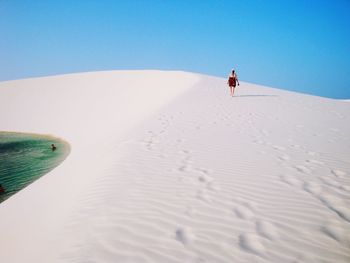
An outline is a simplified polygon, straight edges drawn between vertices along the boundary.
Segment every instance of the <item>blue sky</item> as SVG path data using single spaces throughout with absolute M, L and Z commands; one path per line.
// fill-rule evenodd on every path
M 350 98 L 350 0 L 300 0 L 288 1 L 274 0 L 268 1 L 248 0 L 234 1 L 214 0 L 196 1 L 177 0 L 79 1 L 40 1 L 0 0 L 0 81 L 23 78 L 75 72 L 120 69 L 149 69 L 182 70 L 226 77 L 231 68 L 235 68 L 241 80 L 269 86 L 334 98 Z

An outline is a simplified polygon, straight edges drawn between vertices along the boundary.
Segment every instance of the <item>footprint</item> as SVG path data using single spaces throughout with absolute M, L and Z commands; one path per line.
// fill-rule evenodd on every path
M 305 182 L 303 186 L 303 189 L 308 192 L 316 196 L 317 196 L 322 192 L 322 188 L 319 184 L 312 182 Z
M 295 168 L 295 169 L 300 172 L 306 174 L 310 174 L 311 172 L 312 171 L 308 168 L 304 166 L 300 165 L 297 165 L 293 167 Z
M 196 170 L 207 175 L 210 174 L 210 171 L 206 169 L 202 168 L 196 168 Z
M 144 142 L 145 144 L 145 148 L 146 146 L 147 150 L 152 150 L 154 145 L 153 136 L 152 138 Z
M 213 181 L 210 181 L 207 185 L 207 187 L 208 189 L 213 191 L 216 192 L 221 190 L 221 188 L 218 184 Z
M 186 212 L 185 210 L 185 214 L 187 214 L 187 215 L 192 217 L 193 216 L 197 213 L 196 209 L 192 207 L 187 207 Z
M 340 184 L 333 179 L 334 177 L 333 178 L 325 177 L 321 177 L 321 179 L 326 185 L 340 189 L 341 188 L 341 184 Z
M 263 256 L 265 253 L 265 248 L 261 243 L 258 236 L 255 234 L 242 234 L 241 236 L 240 234 L 239 241 L 240 247 L 248 252 L 261 256 Z
M 284 147 L 276 145 L 273 145 L 273 149 L 281 151 L 284 151 L 286 149 Z
M 186 172 L 190 171 L 190 167 L 189 166 L 185 164 L 185 165 L 180 166 L 178 169 L 180 172 Z
M 301 146 L 297 144 L 293 144 L 293 145 L 290 146 L 297 149 L 301 148 Z
M 240 197 L 236 197 L 238 198 L 235 198 L 237 202 L 241 204 L 241 206 L 245 207 L 251 210 L 252 211 L 256 211 L 257 209 L 257 204 L 255 202 L 251 201 L 247 201 L 246 199 Z
M 335 132 L 339 132 L 339 129 L 337 128 L 331 128 L 328 130 Z
M 278 232 L 275 226 L 271 223 L 266 221 L 260 220 L 258 222 L 257 220 L 256 227 L 257 233 L 258 233 L 262 236 L 271 240 L 275 240 L 279 238 L 280 237 Z
M 309 159 L 305 161 L 308 163 L 319 165 L 324 165 L 324 163 L 320 161 L 312 159 Z
M 342 190 L 347 191 L 345 192 L 350 192 L 350 186 L 341 185 L 340 188 Z
M 257 139 L 259 140 L 254 140 L 253 142 L 257 144 L 260 144 L 261 145 L 265 143 L 263 140 Z
M 337 241 L 343 243 L 350 243 L 350 232 L 348 229 L 344 229 L 339 223 L 333 220 L 326 223 L 326 224 L 321 227 L 321 231 L 328 236 Z
M 162 153 L 158 155 L 157 156 L 157 157 L 163 159 L 167 158 L 167 155 L 166 155 Z
M 207 202 L 211 202 L 211 200 L 206 190 L 205 189 L 201 189 L 197 191 L 196 197 L 201 200 Z
M 350 222 L 350 208 L 349 208 L 344 204 L 342 200 L 334 196 L 327 194 L 323 194 L 319 196 L 319 198 L 328 208 L 337 213 L 339 217 L 346 221 Z
M 269 132 L 265 129 L 260 130 L 260 132 L 265 136 L 269 136 Z
M 316 156 L 317 154 L 317 153 L 312 151 L 308 151 L 307 154 L 311 156 Z
M 280 178 L 282 179 L 280 180 L 292 186 L 295 186 L 300 187 L 302 183 L 303 182 L 298 179 L 292 176 L 288 175 L 282 175 Z
M 342 177 L 346 175 L 346 172 L 339 170 L 331 170 L 331 171 L 334 175 L 338 177 Z
M 192 170 L 191 166 L 192 160 L 191 162 L 191 158 L 188 154 L 188 151 L 184 150 L 180 152 L 183 153 L 187 156 L 181 161 L 182 164 L 179 168 L 178 166 L 178 171 L 183 172 L 188 172 Z
M 255 216 L 255 215 L 251 209 L 247 207 L 241 205 L 237 205 L 234 209 L 234 211 L 237 216 L 238 217 L 242 219 L 248 220 L 254 218 Z
M 207 174 L 203 174 L 199 176 L 198 179 L 199 181 L 204 183 L 208 183 L 214 180 L 213 179 L 213 178 L 207 175 Z
M 278 157 L 279 159 L 283 161 L 287 161 L 291 159 L 290 158 L 288 155 L 284 154 L 284 155 Z
M 188 245 L 194 242 L 195 238 L 195 236 L 190 228 L 185 227 L 181 227 L 177 229 L 176 228 L 175 234 L 175 238 L 184 245 Z

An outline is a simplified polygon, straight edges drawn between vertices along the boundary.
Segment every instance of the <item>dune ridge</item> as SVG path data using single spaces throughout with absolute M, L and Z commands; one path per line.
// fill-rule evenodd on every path
M 329 99 L 264 87 L 243 82 L 237 89 L 235 98 L 230 97 L 224 79 L 185 72 L 137 71 L 111 71 L 107 72 L 85 73 L 0 83 L 0 129 L 51 134 L 62 137 L 72 144 L 72 153 L 63 164 L 4 203 L 0 207 L 1 253 L 7 262 L 115 262 L 348 262 L 350 258 L 350 169 L 349 102 Z M 20 246 L 22 253 L 16 253 Z

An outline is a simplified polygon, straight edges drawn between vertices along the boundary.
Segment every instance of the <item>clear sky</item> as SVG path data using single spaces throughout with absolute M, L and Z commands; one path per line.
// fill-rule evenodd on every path
M 291 1 L 277 0 L 266 1 L 252 0 L 229 1 L 219 0 L 133 0 L 97 1 L 83 0 L 79 1 L 51 0 L 0 0 L 0 80 L 6 80 L 74 72 L 121 69 L 151 69 L 182 70 L 226 77 L 232 67 L 236 69 L 240 80 L 280 88 L 335 98 L 350 98 L 350 0 L 295 0 Z

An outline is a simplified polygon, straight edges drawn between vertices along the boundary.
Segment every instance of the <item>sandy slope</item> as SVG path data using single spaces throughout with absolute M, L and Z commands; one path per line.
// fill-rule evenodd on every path
M 72 144 L 72 153 L 62 165 L 0 205 L 0 253 L 5 262 L 350 262 L 350 104 L 346 101 L 339 101 L 300 94 L 243 83 L 238 89 L 234 98 L 230 98 L 223 79 L 181 72 L 135 71 L 115 71 L 77 74 L 0 83 L 0 130 L 47 133 L 64 138 Z

